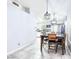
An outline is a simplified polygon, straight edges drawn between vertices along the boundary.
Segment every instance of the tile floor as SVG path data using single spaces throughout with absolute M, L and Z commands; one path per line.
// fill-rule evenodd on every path
M 65 55 L 61 55 L 61 51 L 60 49 L 57 53 L 53 52 L 55 51 L 51 49 L 49 54 L 48 55 L 47 45 L 44 45 L 43 52 L 41 55 L 40 48 L 40 38 L 39 38 L 37 39 L 36 39 L 35 43 L 31 45 L 30 46 L 23 49 L 12 54 L 7 56 L 7 59 L 71 59 L 69 55 L 66 53 Z

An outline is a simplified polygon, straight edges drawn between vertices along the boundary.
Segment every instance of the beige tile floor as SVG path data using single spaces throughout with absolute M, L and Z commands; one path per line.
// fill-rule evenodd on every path
M 55 51 L 51 49 L 49 54 L 48 55 L 47 45 L 44 45 L 43 52 L 43 54 L 41 54 L 40 49 L 40 38 L 39 38 L 37 39 L 36 39 L 34 44 L 30 45 L 30 46 L 23 49 L 17 52 L 7 56 L 7 59 L 71 59 L 69 55 L 66 53 L 65 55 L 61 55 L 61 51 L 60 49 L 57 53 L 53 52 Z

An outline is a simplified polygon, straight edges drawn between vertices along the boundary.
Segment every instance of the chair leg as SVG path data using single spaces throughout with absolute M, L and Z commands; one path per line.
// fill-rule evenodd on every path
M 62 55 L 64 55 L 64 48 L 62 46 Z
M 48 41 L 48 52 L 49 54 L 50 45 L 50 41 Z
M 64 55 L 65 51 L 65 43 L 62 42 L 62 55 Z
M 56 43 L 56 47 L 55 51 L 57 54 L 58 43 Z

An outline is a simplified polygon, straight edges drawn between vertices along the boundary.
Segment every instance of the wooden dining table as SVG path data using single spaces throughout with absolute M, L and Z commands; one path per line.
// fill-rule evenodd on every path
M 65 36 L 64 36 L 60 34 L 61 35 L 57 34 L 56 37 L 57 35 L 57 39 L 62 41 L 62 45 L 63 45 L 62 49 L 62 53 L 65 49 Z M 41 39 L 40 50 L 42 53 L 42 46 L 43 48 L 42 44 L 44 43 L 44 38 L 48 38 L 48 36 L 46 35 L 40 35 Z

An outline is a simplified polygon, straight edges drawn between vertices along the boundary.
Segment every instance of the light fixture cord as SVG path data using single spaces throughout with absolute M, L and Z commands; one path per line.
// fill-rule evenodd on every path
M 46 5 L 47 3 L 46 8 L 47 8 L 46 11 L 48 11 L 48 0 L 46 0 Z

